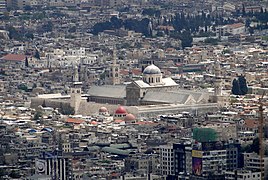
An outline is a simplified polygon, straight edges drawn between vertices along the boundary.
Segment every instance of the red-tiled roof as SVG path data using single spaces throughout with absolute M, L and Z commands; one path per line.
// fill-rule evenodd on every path
M 227 25 L 231 28 L 239 28 L 245 26 L 243 23 L 234 23 L 236 24 L 233 24 Z
M 136 68 L 137 69 L 133 69 L 131 70 L 132 74 L 137 75 L 141 75 L 141 70 Z M 123 75 L 128 75 L 129 74 L 129 70 L 126 70 L 122 69 L 121 71 L 120 69 L 120 74 Z
M 259 125 L 258 121 L 256 120 L 245 120 L 245 126 L 248 128 L 257 128 Z
M 135 75 L 139 75 L 143 72 L 140 71 L 142 70 L 140 69 L 135 68 L 137 69 L 132 69 L 132 73 Z
M 75 119 L 71 118 L 69 118 L 65 121 L 68 123 L 80 124 L 84 122 L 84 120 Z
M 2 60 L 11 61 L 24 61 L 26 58 L 26 56 L 22 54 L 9 54 L 1 58 Z

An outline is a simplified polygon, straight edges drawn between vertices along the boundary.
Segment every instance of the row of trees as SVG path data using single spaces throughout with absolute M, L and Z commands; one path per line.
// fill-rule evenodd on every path
M 230 19 L 231 18 L 225 19 L 223 17 L 216 15 L 217 16 L 212 16 L 209 14 L 205 14 L 203 11 L 201 14 L 195 15 L 186 14 L 182 12 L 183 13 L 179 13 L 174 17 L 172 17 L 170 21 L 168 21 L 164 19 L 164 25 L 172 25 L 176 31 L 187 30 L 188 30 L 192 33 L 196 33 L 200 31 L 200 27 L 204 27 L 205 31 L 206 32 L 207 32 L 209 27 L 212 26 L 215 28 L 216 26 L 221 25 L 229 24 L 234 23 L 234 20 Z
M 154 16 L 155 17 L 160 17 L 161 13 L 161 12 L 162 11 L 151 8 L 147 8 L 149 9 L 145 9 L 142 11 L 142 15 Z
M 27 29 L 22 28 L 18 29 L 12 26 L 7 26 L 6 29 L 9 33 L 9 37 L 10 39 L 19 40 L 30 40 L 34 39 L 34 36 L 32 31 Z M 40 33 L 51 32 L 53 29 L 53 25 L 51 21 L 48 21 L 44 23 L 38 28 L 37 27 L 37 32 Z
M 253 22 L 258 22 L 259 24 L 251 29 L 252 33 L 253 31 L 253 29 L 261 30 L 266 29 L 268 29 L 268 24 L 267 26 L 268 20 L 268 14 L 267 9 L 265 9 L 261 8 L 259 12 L 255 12 L 251 11 L 247 12 L 245 11 L 245 7 L 244 5 L 242 11 L 239 11 L 239 10 L 233 15 L 238 16 L 242 16 L 246 18 L 246 27 L 249 28 L 250 28 L 250 24 L 253 20 Z
M 133 30 L 133 31 L 141 33 L 147 37 L 151 37 L 152 36 L 152 32 L 150 28 L 149 29 L 149 24 L 150 20 L 147 18 L 141 19 L 143 20 L 132 19 L 128 19 L 124 21 L 115 17 L 113 17 L 109 20 L 111 21 L 107 21 L 95 24 L 92 29 L 92 33 L 96 35 L 100 32 L 102 32 L 105 30 L 113 30 L 118 29 L 122 27 L 124 27 L 129 30 Z M 185 30 L 183 31 L 176 31 L 169 34 L 171 38 L 180 39 L 182 42 L 182 47 L 190 47 L 192 44 L 193 39 L 189 30 Z
M 132 30 L 136 32 L 142 33 L 146 36 L 149 36 L 150 34 L 148 27 L 149 21 L 148 17 L 141 20 L 133 19 L 128 19 L 124 21 L 121 19 L 116 18 L 118 17 L 113 17 L 109 20 L 111 21 L 100 22 L 102 23 L 96 23 L 93 27 L 91 32 L 95 35 L 96 35 L 99 33 L 104 31 L 105 30 L 113 30 L 118 29 L 124 27 L 129 30 Z
M 208 36 L 210 36 L 209 31 L 210 26 L 215 29 L 216 26 L 234 23 L 235 21 L 229 18 L 225 20 L 223 17 L 216 15 L 217 16 L 212 16 L 203 12 L 201 14 L 193 15 L 187 14 L 183 12 L 177 14 L 173 17 L 168 18 L 164 16 L 165 17 L 160 17 L 161 13 L 159 10 L 148 8 L 150 9 L 144 9 L 142 13 L 143 15 L 147 15 L 153 17 L 154 26 L 160 25 L 170 26 L 174 27 L 175 31 L 171 33 L 169 32 L 163 32 L 166 34 L 170 35 L 170 37 L 180 39 L 182 42 L 182 47 L 188 47 L 192 45 L 192 35 L 194 34 L 198 35 L 201 31 L 204 34 L 208 33 Z M 98 23 L 94 25 L 91 32 L 95 35 L 106 30 L 114 30 L 119 28 L 124 27 L 129 30 L 132 30 L 136 32 L 140 32 L 147 37 L 153 36 L 148 26 L 150 21 L 147 17 L 141 20 L 133 19 L 129 19 L 123 20 L 116 17 L 112 17 L 109 21 Z M 158 33 L 157 36 L 163 35 L 162 33 Z

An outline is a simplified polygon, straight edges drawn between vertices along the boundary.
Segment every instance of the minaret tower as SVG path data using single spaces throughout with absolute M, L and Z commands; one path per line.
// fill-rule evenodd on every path
M 220 75 L 221 77 L 221 73 L 220 64 L 218 60 L 217 62 L 216 60 L 214 69 L 215 73 L 215 77 L 214 88 L 215 88 L 214 93 L 215 96 L 221 96 L 222 94 L 222 84 L 221 80 L 222 82 Z
M 217 103 L 219 107 L 223 107 L 228 105 L 229 103 L 229 101 L 228 96 L 224 96 L 222 93 L 222 80 L 221 71 L 220 62 L 218 61 L 216 61 L 214 65 L 214 71 L 215 75 L 214 84 L 214 89 L 213 102 L 216 102 Z
M 78 82 L 79 80 L 79 76 L 78 67 L 76 66 L 75 65 L 74 69 L 73 82 Z
M 79 78 L 78 67 L 76 66 L 75 65 L 73 79 L 73 83 L 71 88 L 70 99 L 71 102 L 70 103 L 71 107 L 73 107 L 75 111 L 75 113 L 77 113 L 80 105 L 81 99 L 81 90 L 82 82 L 79 82 Z
M 113 52 L 113 61 L 111 69 L 112 73 L 111 74 L 112 85 L 120 84 L 120 67 L 117 63 L 116 47 L 114 47 Z

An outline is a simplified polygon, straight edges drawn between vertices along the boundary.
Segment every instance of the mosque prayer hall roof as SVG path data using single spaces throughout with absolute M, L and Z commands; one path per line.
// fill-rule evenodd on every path
M 179 92 L 164 92 L 154 91 L 150 91 L 146 93 L 142 101 L 158 102 L 167 103 L 172 103 L 185 104 L 190 97 L 192 95 L 188 94 L 183 94 Z
M 126 86 L 124 85 L 118 85 L 114 86 L 110 85 L 107 85 L 103 86 L 92 86 L 89 90 L 90 97 L 91 96 L 99 96 L 115 98 L 122 98 L 126 97 L 126 92 L 125 90 Z

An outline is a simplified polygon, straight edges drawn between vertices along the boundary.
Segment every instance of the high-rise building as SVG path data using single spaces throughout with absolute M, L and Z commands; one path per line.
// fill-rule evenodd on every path
M 72 174 L 71 165 L 69 160 L 67 157 L 63 156 L 61 152 L 56 151 L 52 153 L 43 153 L 43 155 L 42 157 L 35 160 L 35 174 L 40 174 L 47 175 L 51 176 L 52 179 L 63 180 L 67 180 L 72 178 Z
M 164 145 L 159 147 L 160 153 L 160 162 L 161 166 L 160 171 L 161 175 L 165 176 L 169 175 L 173 175 L 174 173 L 174 155 L 173 146 L 171 145 Z
M 248 170 L 246 170 L 240 169 L 242 170 L 232 171 L 226 171 L 225 174 L 225 180 L 261 180 L 261 172 L 256 172 Z
M 243 166 L 243 155 L 241 149 L 241 145 L 238 140 L 236 141 L 232 140 L 225 144 L 225 146 L 227 153 L 227 164 L 226 169 L 230 171 L 236 170 L 236 169 L 244 167 Z
M 192 146 L 191 142 L 187 143 L 188 142 L 181 142 L 183 143 L 179 143 L 173 144 L 174 160 L 174 173 L 176 176 L 181 175 L 187 175 L 189 176 L 192 172 Z
M 261 171 L 260 160 L 260 156 L 256 153 L 244 153 L 244 167 L 245 169 L 259 172 Z M 263 159 L 263 163 L 262 164 L 264 172 L 262 173 L 265 173 L 261 176 L 265 178 L 263 179 L 268 179 L 268 157 L 264 157 Z
M 224 171 L 226 170 L 227 162 L 227 152 L 225 148 L 223 143 L 219 141 L 215 141 L 217 142 L 207 142 L 197 143 L 193 145 L 192 154 L 192 169 L 193 179 L 199 178 L 198 177 L 207 179 L 213 177 L 213 179 L 224 179 Z
M 0 0 L 0 12 L 5 12 L 7 9 L 7 4 L 6 0 Z

